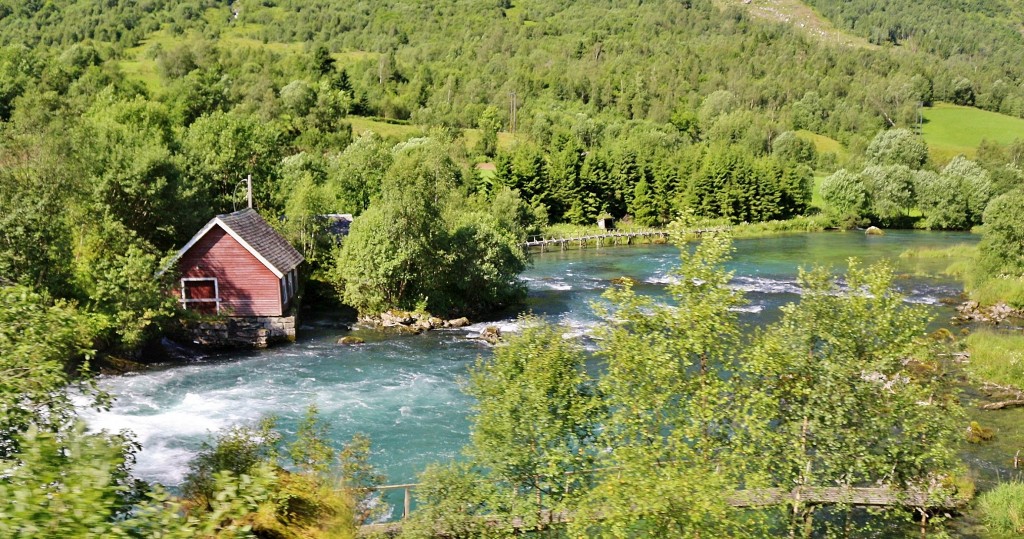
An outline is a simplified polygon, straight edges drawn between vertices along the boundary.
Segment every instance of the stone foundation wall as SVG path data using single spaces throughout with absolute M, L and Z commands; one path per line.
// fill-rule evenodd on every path
M 186 328 L 192 341 L 199 345 L 217 348 L 265 348 L 270 345 L 283 342 L 291 342 L 295 340 L 296 330 L 296 317 L 291 315 L 286 317 L 229 317 L 222 321 L 198 323 Z

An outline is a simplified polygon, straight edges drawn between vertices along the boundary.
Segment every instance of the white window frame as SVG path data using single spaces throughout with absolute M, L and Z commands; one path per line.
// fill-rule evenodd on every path
M 191 278 L 181 278 L 181 297 L 179 301 L 183 308 L 187 308 L 188 304 L 193 303 L 203 303 L 216 302 L 216 313 L 220 315 L 221 305 L 221 299 L 219 293 L 219 283 L 217 277 L 191 277 Z M 198 282 L 201 281 L 212 281 L 214 285 L 214 298 L 185 298 L 185 288 L 186 282 Z

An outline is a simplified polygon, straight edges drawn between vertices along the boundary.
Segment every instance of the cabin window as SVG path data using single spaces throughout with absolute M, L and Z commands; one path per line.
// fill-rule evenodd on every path
M 198 311 L 207 314 L 219 314 L 221 299 L 219 295 L 219 284 L 216 278 L 183 278 L 181 281 L 181 297 L 180 302 L 185 309 Z

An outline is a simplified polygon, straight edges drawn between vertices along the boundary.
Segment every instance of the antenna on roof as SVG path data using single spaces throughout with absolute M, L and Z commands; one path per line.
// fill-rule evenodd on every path
M 251 210 L 253 206 L 252 201 L 252 177 L 250 173 L 247 177 L 247 200 L 248 208 Z

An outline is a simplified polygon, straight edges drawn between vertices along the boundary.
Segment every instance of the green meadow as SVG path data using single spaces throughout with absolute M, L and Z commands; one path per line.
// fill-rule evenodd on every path
M 795 132 L 797 136 L 814 144 L 817 154 L 832 153 L 841 158 L 847 157 L 847 151 L 840 142 L 830 137 L 802 129 Z
M 924 122 L 922 134 L 929 147 L 932 159 L 938 163 L 946 163 L 958 154 L 973 157 L 979 144 L 984 140 L 1006 145 L 1016 139 L 1024 139 L 1024 119 L 968 107 L 941 103 L 923 110 Z

